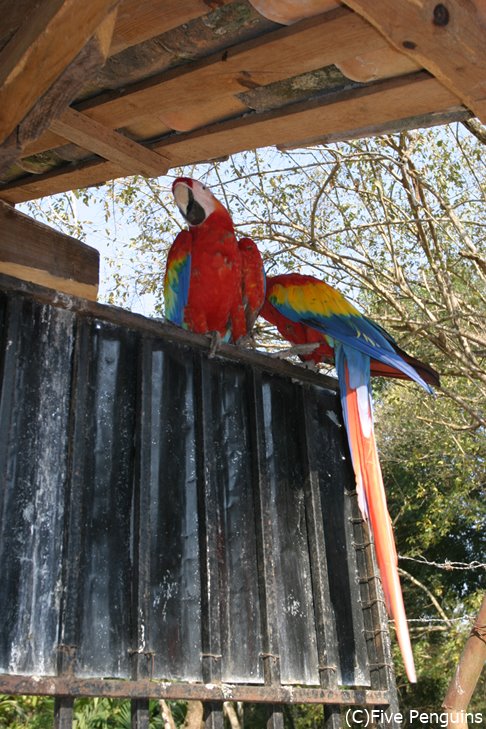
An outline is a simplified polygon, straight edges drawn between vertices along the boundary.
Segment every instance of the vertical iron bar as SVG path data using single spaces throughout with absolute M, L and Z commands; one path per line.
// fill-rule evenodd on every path
M 325 704 L 323 707 L 323 729 L 341 729 L 342 725 L 341 720 L 341 710 L 339 704 L 338 706 L 329 704 Z
M 263 427 L 262 377 L 259 371 L 248 368 L 249 396 L 249 408 L 252 460 L 252 478 L 254 486 L 254 495 L 257 545 L 257 560 L 263 652 L 262 656 L 264 681 L 266 685 L 280 685 L 280 661 L 277 630 L 275 630 L 276 620 L 276 593 L 272 533 L 270 525 L 271 517 L 268 507 L 268 497 L 269 487 L 266 475 L 265 460 L 265 445 Z M 277 729 L 280 725 L 277 720 L 275 724 L 269 723 L 268 726 Z M 273 721 L 273 716 L 279 713 L 272 709 L 269 721 Z
M 74 699 L 70 697 L 60 697 L 56 696 L 54 700 L 54 729 L 72 729 Z
M 203 702 L 203 715 L 204 729 L 223 729 L 224 725 L 224 721 L 223 702 Z
M 131 699 L 131 729 L 148 729 L 150 716 L 149 709 L 149 699 Z
M 337 652 L 337 637 L 331 605 L 325 542 L 323 525 L 321 515 L 322 509 L 318 469 L 315 453 L 311 444 L 311 427 L 309 409 L 309 387 L 301 384 L 299 402 L 299 419 L 302 424 L 301 435 L 302 460 L 305 466 L 306 476 L 304 487 L 306 516 L 313 590 L 318 652 L 320 685 L 324 688 L 337 688 L 337 674 L 339 658 Z M 327 729 L 341 729 L 340 706 L 325 706 L 324 725 Z
M 202 354 L 198 353 L 195 357 L 194 366 L 194 400 L 196 420 L 196 465 L 198 496 L 200 552 L 201 586 L 202 676 L 205 683 L 220 683 L 222 674 L 221 618 L 220 614 L 218 548 L 221 530 L 218 497 L 214 482 L 210 477 L 208 451 L 211 447 L 206 433 L 206 407 L 207 399 L 211 395 L 206 391 L 210 385 L 207 366 Z M 204 729 L 223 729 L 224 725 L 223 702 L 204 702 Z
M 284 716 L 282 708 L 277 705 L 268 705 L 268 717 L 266 725 L 266 729 L 284 729 Z

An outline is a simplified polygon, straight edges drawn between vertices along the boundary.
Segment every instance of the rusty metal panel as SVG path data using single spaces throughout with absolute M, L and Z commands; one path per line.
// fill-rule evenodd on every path
M 225 345 L 214 359 L 209 357 L 206 339 L 109 307 L 66 297 L 57 298 L 38 287 L 13 284 L 3 277 L 5 293 L 0 295 L 0 515 L 0 556 L 4 576 L 0 592 L 0 685 L 28 685 L 18 675 L 57 676 L 51 692 L 60 692 L 66 681 L 81 695 L 100 690 L 123 692 L 119 685 L 100 682 L 108 677 L 121 680 L 135 698 L 154 696 L 159 690 L 148 679 L 162 679 L 167 693 L 216 701 L 211 720 L 220 721 L 220 703 L 230 689 L 214 696 L 213 686 L 234 686 L 235 696 L 278 703 L 294 696 L 285 686 L 301 686 L 300 701 L 360 702 L 362 697 L 384 702 L 392 679 L 384 664 L 389 662 L 384 614 L 369 609 L 380 596 L 363 549 L 352 474 L 334 381 L 261 355 Z

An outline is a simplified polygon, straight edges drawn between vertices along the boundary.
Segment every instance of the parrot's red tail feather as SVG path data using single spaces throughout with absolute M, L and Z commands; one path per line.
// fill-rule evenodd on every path
M 370 401 L 368 395 L 366 404 L 358 400 L 359 395 L 358 390 L 350 388 L 348 374 L 346 373 L 347 388 L 346 397 L 346 421 L 349 442 L 357 484 L 358 499 L 364 517 L 369 523 L 373 534 L 378 565 L 381 577 L 388 613 L 394 619 L 397 637 L 409 682 L 416 682 L 416 676 L 410 638 L 398 572 L 398 562 L 392 525 L 387 506 L 385 492 L 374 434 Z M 363 412 L 363 407 L 367 408 L 368 412 Z

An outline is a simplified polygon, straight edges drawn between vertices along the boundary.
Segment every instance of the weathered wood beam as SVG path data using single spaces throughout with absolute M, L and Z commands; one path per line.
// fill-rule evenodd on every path
M 69 107 L 62 116 L 51 123 L 50 128 L 53 132 L 74 143 L 124 168 L 131 174 L 141 174 L 147 176 L 159 176 L 165 174 L 168 169 L 168 161 L 161 155 L 144 146 L 133 141 L 123 135 L 104 126 Z
M 485 595 L 475 622 L 468 637 L 462 653 L 455 673 L 452 679 L 442 706 L 446 710 L 448 717 L 447 726 L 451 729 L 455 726 L 459 729 L 468 729 L 468 723 L 466 714 L 469 704 L 486 661 L 486 595 Z
M 307 0 L 303 3 L 302 0 L 275 0 L 249 0 L 254 8 L 262 15 L 268 19 L 283 24 L 292 24 L 306 17 L 311 17 L 333 9 L 339 6 L 339 2 L 335 0 Z
M 388 44 L 387 46 L 345 60 L 336 64 L 340 71 L 348 78 L 358 82 L 367 83 L 380 79 L 397 77 L 420 69 L 419 65 L 407 56 L 399 52 Z
M 97 298 L 99 279 L 99 252 L 79 241 L 35 220 L 0 201 L 0 272 L 66 293 L 84 297 L 93 300 Z
M 380 33 L 358 15 L 343 7 L 330 12 L 266 34 L 234 46 L 223 53 L 218 52 L 200 61 L 186 64 L 132 85 L 120 93 L 111 92 L 94 100 L 77 105 L 77 109 L 103 124 L 120 128 L 147 114 L 156 113 L 165 121 L 169 115 L 173 127 L 181 132 L 199 127 L 198 114 L 214 114 L 219 103 L 226 104 L 229 98 L 235 106 L 233 113 L 244 113 L 248 108 L 234 96 L 248 90 L 333 64 L 388 45 Z M 220 118 L 226 115 L 226 108 Z
M 429 71 L 452 92 L 482 121 L 486 123 L 486 11 L 474 0 L 448 0 L 444 3 L 438 3 L 434 0 L 373 0 L 345 0 L 346 4 L 372 24 L 392 45 Z
M 0 146 L 0 171 L 7 169 L 21 156 L 25 147 L 31 142 L 39 137 L 49 125 L 52 119 L 61 114 L 85 84 L 87 79 L 105 62 L 114 25 L 116 11 L 112 11 L 100 24 L 93 35 L 71 63 L 61 73 L 52 85 L 34 105 L 6 140 Z
M 401 119 L 394 122 L 389 122 L 355 129 L 347 135 L 346 140 L 358 139 L 385 134 L 393 134 L 412 129 L 427 128 L 457 122 L 465 122 L 471 119 L 471 112 L 461 106 L 444 112 L 434 112 L 419 116 L 414 116 Z M 332 133 L 313 138 L 302 138 L 291 143 L 276 145 L 280 151 L 289 151 L 305 147 L 328 144 L 342 141 L 342 135 Z
M 236 96 L 241 92 L 295 75 L 353 58 L 359 53 L 390 47 L 381 35 L 368 23 L 348 9 L 342 8 L 267 34 L 232 47 L 228 53 L 216 53 L 207 58 L 175 68 L 129 86 L 120 92 L 109 92 L 77 105 L 76 109 L 92 119 L 112 129 L 128 126 L 151 114 L 156 114 L 168 127 L 181 131 L 187 131 L 226 118 L 247 112 L 249 108 Z M 50 130 L 28 148 L 27 153 L 32 154 L 55 147 L 59 139 Z
M 231 0 L 142 0 L 121 0 L 109 55 L 114 55 L 129 47 L 159 35 L 208 13 L 215 8 L 228 4 Z
M 457 110 L 459 100 L 441 84 L 423 71 L 409 76 L 378 82 L 370 86 L 331 94 L 324 99 L 296 104 L 270 112 L 248 114 L 241 118 L 219 123 L 191 132 L 167 135 L 150 147 L 170 159 L 170 167 L 197 163 L 246 150 L 271 145 L 288 144 L 299 140 L 334 135 L 334 141 L 345 140 L 361 129 L 367 129 L 367 136 L 374 127 L 379 127 L 381 133 L 395 126 L 398 120 L 444 111 Z M 100 183 L 123 174 L 123 170 L 112 162 L 80 164 L 77 168 L 65 169 L 11 183 L 0 189 L 0 198 L 16 203 L 54 193 Z
M 394 77 L 419 70 L 420 66 L 415 62 L 389 45 L 370 51 L 364 52 L 353 58 L 348 58 L 336 64 L 343 74 L 353 80 L 360 82 L 369 82 L 381 79 Z M 279 0 L 250 0 L 251 4 L 263 15 L 270 20 L 285 24 L 292 24 L 308 17 L 312 17 L 321 13 L 328 12 L 341 4 L 332 0 L 307 0 L 303 2 L 299 0 L 287 0 L 283 2 Z
M 215 121 L 248 112 L 248 108 L 236 95 L 247 90 L 331 64 L 341 65 L 370 53 L 391 51 L 388 42 L 370 24 L 348 9 L 341 8 L 231 47 L 227 53 L 217 53 L 200 61 L 189 63 L 134 84 L 119 92 L 110 92 L 76 106 L 77 110 L 107 127 L 116 129 L 133 124 L 147 115 L 156 114 L 168 127 L 181 131 L 188 131 Z M 50 131 L 27 150 L 29 154 L 53 148 L 57 142 Z M 406 69 L 401 65 L 400 72 Z M 412 63 L 404 57 L 407 64 Z
M 413 75 L 378 82 L 369 86 L 330 94 L 322 99 L 290 105 L 282 109 L 251 115 L 238 119 L 213 125 L 204 129 L 164 138 L 153 147 L 171 157 L 173 166 L 190 164 L 249 149 L 288 142 L 292 140 L 332 134 L 344 141 L 358 129 L 391 126 L 399 119 L 457 108 L 459 99 L 423 71 Z
M 94 34 L 98 27 L 116 5 L 118 0 L 85 0 L 81 3 L 77 0 L 47 0 L 36 5 L 23 24 L 0 53 L 0 144 L 6 140 L 36 103 L 51 87 L 56 80 L 75 58 L 88 41 Z

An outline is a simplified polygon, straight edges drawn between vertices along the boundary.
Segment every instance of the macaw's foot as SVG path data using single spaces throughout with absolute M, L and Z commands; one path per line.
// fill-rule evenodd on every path
M 208 335 L 210 338 L 210 346 L 208 358 L 214 358 L 223 341 L 223 339 L 218 331 L 213 331 Z
M 254 339 L 252 335 L 248 334 L 241 337 L 237 340 L 236 345 L 244 348 L 255 349 L 257 345 L 256 344 Z
M 309 343 L 305 344 L 294 345 L 293 347 L 277 351 L 270 354 L 269 356 L 281 359 L 287 359 L 292 356 L 297 355 L 307 355 L 312 353 L 319 345 L 319 343 Z

